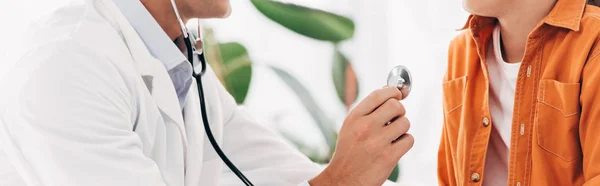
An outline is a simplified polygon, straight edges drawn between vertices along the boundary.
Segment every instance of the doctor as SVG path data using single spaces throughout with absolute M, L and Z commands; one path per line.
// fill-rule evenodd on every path
M 194 68 L 201 68 L 197 58 L 192 66 L 188 61 L 182 23 L 191 18 L 220 18 L 229 16 L 230 9 L 228 0 L 90 0 L 73 0 L 55 9 L 35 26 L 28 29 L 33 33 L 24 33 L 21 42 L 15 44 L 9 56 L 0 65 L 0 185 L 111 186 L 158 186 L 239 185 L 243 184 L 221 160 L 207 138 L 203 122 L 208 121 L 217 143 L 235 166 L 255 185 L 382 185 L 398 160 L 412 147 L 413 139 L 407 132 L 409 127 L 404 108 L 399 102 L 404 97 L 397 88 L 383 88 L 375 91 L 365 98 L 347 117 L 340 132 L 337 150 L 329 166 L 323 170 L 258 123 L 242 108 L 238 107 L 209 68 L 201 79 L 205 96 L 207 117 L 202 118 L 198 88 L 192 74 Z

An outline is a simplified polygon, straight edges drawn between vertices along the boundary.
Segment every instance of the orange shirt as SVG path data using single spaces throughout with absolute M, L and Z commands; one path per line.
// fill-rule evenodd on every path
M 600 8 L 586 5 L 586 0 L 558 0 L 551 12 L 543 19 L 529 35 L 516 86 L 509 158 L 508 184 L 517 186 L 538 185 L 600 185 Z M 489 98 L 489 81 L 485 57 L 496 19 L 471 15 L 465 28 L 468 29 L 452 41 L 449 51 L 448 69 L 443 84 L 444 126 L 438 156 L 438 176 L 440 185 L 481 185 L 486 176 L 484 170 L 486 153 L 493 124 L 490 117 Z

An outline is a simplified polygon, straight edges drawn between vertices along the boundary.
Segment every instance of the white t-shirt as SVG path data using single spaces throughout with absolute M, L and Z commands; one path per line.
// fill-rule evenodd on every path
M 519 70 L 521 63 L 508 63 L 503 59 L 502 54 L 500 31 L 500 26 L 497 24 L 493 32 L 491 45 L 488 50 L 486 58 L 488 68 L 490 88 L 489 97 L 489 101 L 493 128 L 491 132 L 486 159 L 485 165 L 483 185 L 486 186 L 507 185 L 508 167 L 513 111 L 516 83 Z

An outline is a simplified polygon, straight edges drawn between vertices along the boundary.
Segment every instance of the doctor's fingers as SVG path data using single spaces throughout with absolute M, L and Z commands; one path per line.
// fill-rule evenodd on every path
M 384 127 L 388 123 L 392 122 L 398 118 L 405 115 L 406 111 L 402 103 L 398 102 L 400 101 L 394 98 L 391 98 L 386 101 L 374 111 L 370 114 L 367 117 L 371 119 L 373 125 L 378 126 L 375 128 L 380 128 Z
M 383 128 L 377 129 L 385 142 L 390 143 L 395 143 L 400 137 L 408 132 L 410 128 L 410 122 L 407 117 L 402 116 Z
M 391 150 L 395 157 L 394 157 L 396 162 L 403 156 L 413 147 L 414 143 L 414 138 L 411 134 L 407 133 L 405 134 L 404 134 L 399 138 L 391 144 Z
M 368 115 L 370 114 L 379 107 L 385 102 L 390 99 L 393 98 L 397 100 L 401 100 L 403 97 L 401 92 L 395 87 L 385 87 L 383 88 L 382 88 L 372 92 L 355 107 L 352 112 L 351 115 Z

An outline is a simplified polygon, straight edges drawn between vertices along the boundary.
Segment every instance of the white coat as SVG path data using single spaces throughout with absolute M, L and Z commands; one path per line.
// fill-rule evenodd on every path
M 182 113 L 172 82 L 163 65 L 151 55 L 135 31 L 111 0 L 77 0 L 55 10 L 35 27 L 30 29 L 35 33 L 26 36 L 0 64 L 0 185 L 96 186 L 160 186 L 238 185 L 242 184 L 221 161 L 206 138 L 199 106 L 199 101 L 196 83 L 192 84 Z M 208 119 L 215 137 L 228 156 L 255 185 L 297 185 L 317 175 L 320 168 L 264 127 L 255 122 L 243 108 L 239 108 L 210 69 L 202 78 L 207 102 Z

